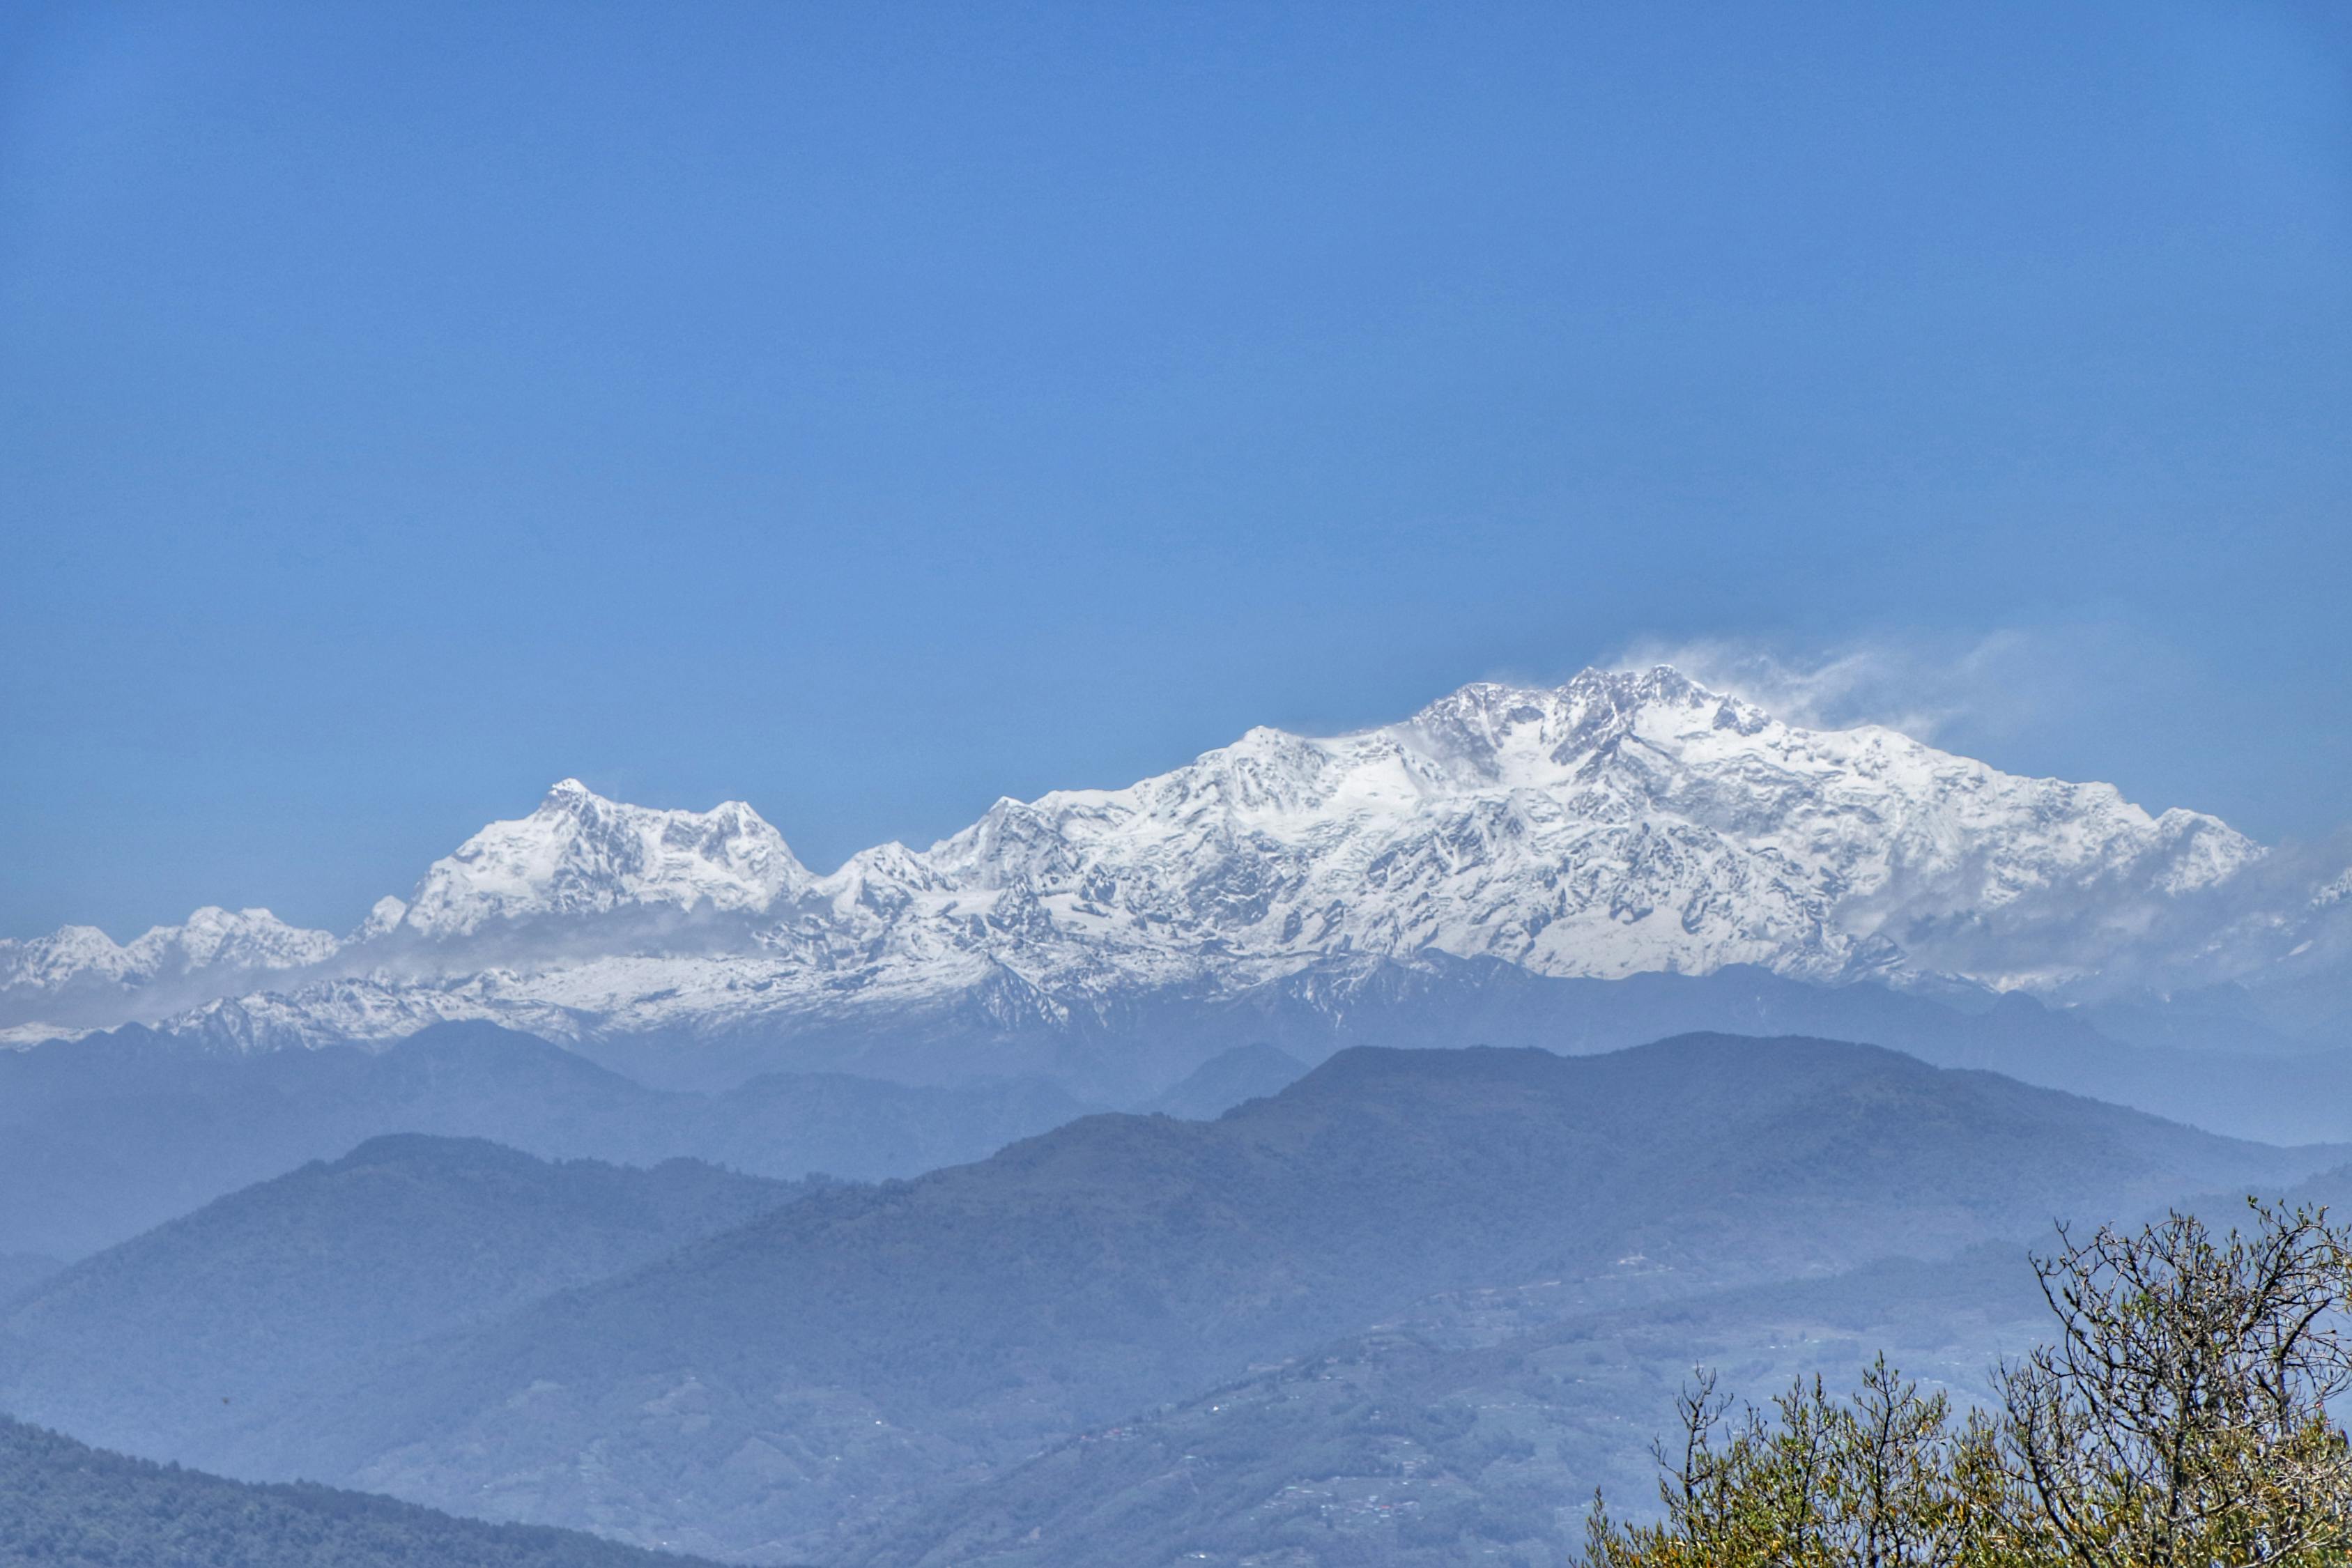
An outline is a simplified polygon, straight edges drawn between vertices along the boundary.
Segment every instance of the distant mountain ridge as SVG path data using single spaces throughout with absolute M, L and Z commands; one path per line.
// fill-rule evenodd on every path
M 1556 689 L 1469 685 L 1397 724 L 1321 741 L 1266 729 L 1133 786 L 999 801 L 973 826 L 922 851 L 886 844 L 818 877 L 748 805 L 677 812 L 616 804 L 565 779 L 526 817 L 487 826 L 344 939 L 282 926 L 265 911 L 208 911 L 121 949 L 88 927 L 0 946 L 0 1037 L 23 1042 L 134 1017 L 231 1049 L 390 1039 L 445 1019 L 490 1019 L 560 1040 L 919 1028 L 1097 1030 L 1162 999 L 1233 996 L 1315 973 L 1347 979 L 1378 965 L 1491 959 L 1549 978 L 1709 973 L 1742 964 L 1806 982 L 2052 988 L 2101 971 L 2138 972 L 2186 952 L 2214 973 L 2329 963 L 2346 948 L 2352 902 L 2304 887 L 2276 910 L 2251 913 L 2242 894 L 2266 852 L 2217 818 L 2177 808 L 2152 816 L 2108 785 L 2015 777 L 1880 728 L 1805 731 L 1664 668 L 1584 672 Z

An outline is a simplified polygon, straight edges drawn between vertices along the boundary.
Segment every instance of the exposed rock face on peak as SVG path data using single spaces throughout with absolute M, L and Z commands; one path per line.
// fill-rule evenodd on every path
M 2176 809 L 2153 817 L 2108 785 L 2016 777 L 1881 728 L 1803 731 L 1664 667 L 1628 672 L 1586 671 L 1557 689 L 1467 685 L 1398 724 L 1323 740 L 1265 728 L 1130 787 L 1000 801 L 970 827 L 924 850 L 885 844 L 815 878 L 747 805 L 695 812 L 628 806 L 565 779 L 525 818 L 490 825 L 428 869 L 407 900 L 383 900 L 349 943 L 286 947 L 325 969 L 289 991 L 229 992 L 169 1026 L 246 1046 L 390 1037 L 442 1018 L 488 1017 L 554 1036 L 845 1028 L 913 1013 L 953 1013 L 984 1027 L 1058 1026 L 1108 1016 L 1153 994 L 1220 994 L 1349 966 L 1493 960 L 1544 976 L 1608 978 L 1751 965 L 1807 981 L 1956 976 L 2006 987 L 2051 985 L 2132 959 L 2264 854 L 2216 818 Z M 86 970 L 135 995 L 141 982 L 97 932 L 71 931 L 0 952 L 17 1020 L 56 972 Z

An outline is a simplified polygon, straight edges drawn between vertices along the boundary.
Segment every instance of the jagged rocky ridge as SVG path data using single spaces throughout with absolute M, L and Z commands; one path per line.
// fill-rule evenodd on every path
M 17 1044 L 134 1019 L 238 1048 L 398 1037 L 441 1020 L 486 1018 L 560 1039 L 890 1028 L 950 1016 L 991 1027 L 1080 1027 L 1164 996 L 1229 996 L 1280 984 L 1339 1007 L 1381 966 L 1490 960 L 1550 978 L 1707 973 L 1741 964 L 1817 984 L 1872 979 L 2046 990 L 2094 974 L 2193 960 L 2214 976 L 2307 952 L 2348 901 L 2306 887 L 2272 910 L 2247 907 L 2266 851 L 2214 817 L 2176 808 L 2152 816 L 2109 785 L 2015 777 L 1878 727 L 1808 731 L 1664 668 L 1583 673 L 1556 689 L 1472 684 L 1398 724 L 1326 740 L 1265 729 L 1129 788 L 1002 800 L 971 827 L 922 851 L 884 844 L 819 877 L 745 804 L 698 813 L 625 805 L 564 780 L 526 817 L 487 826 L 344 939 L 212 909 L 120 948 L 89 927 L 0 946 L 0 1028 Z

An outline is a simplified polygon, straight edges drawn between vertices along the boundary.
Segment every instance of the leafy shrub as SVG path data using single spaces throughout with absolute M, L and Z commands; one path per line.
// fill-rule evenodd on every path
M 2326 1401 L 2352 1385 L 2352 1353 L 2336 1326 L 2352 1297 L 2352 1258 L 2322 1211 L 2255 1208 L 2254 1234 L 2215 1237 L 2200 1220 L 2178 1213 L 2133 1235 L 2106 1226 L 2079 1243 L 2062 1229 L 2060 1250 L 2035 1265 L 2059 1331 L 2055 1339 L 2002 1371 L 1999 1408 L 1957 1420 L 1943 1394 L 1924 1395 L 1880 1360 L 1851 1399 L 1831 1399 L 1817 1378 L 1780 1396 L 1769 1417 L 1751 1409 L 1736 1416 L 1705 1374 L 1685 1395 L 1679 1451 L 1661 1451 L 1663 1524 L 1622 1528 L 1596 1497 L 1587 1536 L 1591 1568 L 2206 1568 L 2215 1564 L 2340 1565 L 2352 1556 L 2352 1441 L 2326 1415 Z

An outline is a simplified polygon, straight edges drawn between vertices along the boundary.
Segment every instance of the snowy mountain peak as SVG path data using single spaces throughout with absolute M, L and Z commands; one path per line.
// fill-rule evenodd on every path
M 278 926 L 263 911 L 208 910 L 122 949 L 86 928 L 0 948 L 0 1003 L 54 1024 L 55 975 L 82 973 L 142 996 L 143 974 L 206 963 L 313 968 L 284 994 L 231 994 L 174 1025 L 236 1042 L 389 1037 L 441 1018 L 490 1016 L 546 1033 L 835 1029 L 885 1016 L 1077 1018 L 1129 1008 L 1160 991 L 1213 996 L 1356 966 L 1491 959 L 1545 976 L 1609 978 L 1756 964 L 1793 978 L 1959 977 L 1999 986 L 2055 987 L 2091 974 L 2152 972 L 2209 940 L 2194 895 L 2229 881 L 2264 851 L 2213 817 L 2178 809 L 2153 817 L 2109 785 L 2014 776 L 1879 727 L 1808 731 L 1662 667 L 1581 672 L 1556 688 L 1475 682 L 1393 724 L 1322 739 L 1265 727 L 1133 785 L 999 800 L 968 827 L 921 850 L 887 843 L 813 878 L 773 828 L 740 801 L 698 812 L 629 805 L 562 779 L 527 816 L 490 824 L 427 870 L 408 900 L 382 900 L 347 944 Z M 709 921 L 603 918 L 707 912 L 736 918 Z
M 397 929 L 407 912 L 407 902 L 395 896 L 388 895 L 377 900 L 363 921 L 354 931 L 351 940 L 354 942 L 364 942 L 386 935 Z
M 182 924 L 153 927 L 127 944 L 118 944 L 94 926 L 66 926 L 48 936 L 26 942 L 0 942 L 0 990 L 50 994 L 79 987 L 145 984 L 212 972 L 239 975 L 306 967 L 331 959 L 341 945 L 330 933 L 290 926 L 265 909 L 227 910 L 208 905 L 194 911 Z
M 121 982 L 132 978 L 133 963 L 125 950 L 97 927 L 68 924 L 46 936 L 28 940 L 0 942 L 0 988 L 47 993 L 81 981 Z
M 1612 977 L 1654 970 L 1696 973 L 1739 963 L 1824 981 L 1904 965 L 1988 973 L 2006 984 L 2053 982 L 2100 960 L 2099 952 L 2036 935 L 2022 964 L 2005 923 L 2091 891 L 2117 910 L 2211 884 L 2262 853 L 2217 820 L 2185 812 L 2153 819 L 2109 786 L 2016 778 L 1877 727 L 1816 732 L 1783 725 L 1753 705 L 1662 668 L 1586 671 L 1549 689 L 1477 682 L 1438 700 L 1402 723 L 1322 740 L 1260 728 L 1179 768 L 1120 790 L 1058 792 L 1031 802 L 999 801 L 978 823 L 923 852 L 859 857 L 824 887 L 849 931 L 830 954 L 866 953 L 877 973 L 922 963 L 943 974 L 994 964 L 1049 988 L 1149 979 L 1213 985 L 1282 973 L 1334 956 L 1498 958 L 1543 974 Z
M 777 831 L 743 802 L 727 802 L 708 812 L 648 808 L 609 800 L 570 777 L 553 785 L 529 817 L 490 824 L 427 870 L 397 918 L 397 929 L 435 939 L 472 933 L 489 921 L 600 914 L 631 907 L 757 913 L 805 889 L 813 879 Z
M 315 963 L 331 956 L 340 944 L 330 933 L 290 926 L 262 907 L 234 911 L 208 905 L 193 912 L 180 926 L 153 928 L 126 948 L 139 969 L 148 973 L 224 966 L 243 969 L 283 969 Z

